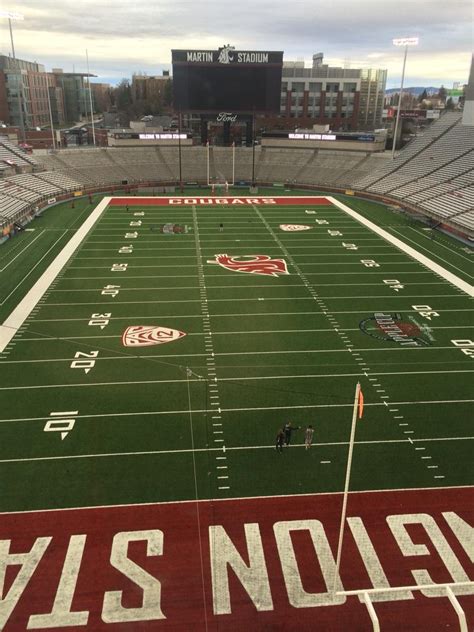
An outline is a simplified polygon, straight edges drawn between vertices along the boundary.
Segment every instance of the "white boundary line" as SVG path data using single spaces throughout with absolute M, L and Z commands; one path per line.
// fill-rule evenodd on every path
M 39 509 L 1 512 L 0 515 L 30 514 L 33 513 L 47 513 L 69 511 L 74 511 L 121 508 L 130 507 L 143 507 L 180 504 L 197 502 L 199 503 L 230 502 L 252 500 L 259 500 L 279 498 L 284 498 L 291 499 L 297 497 L 341 496 L 343 492 L 325 492 L 294 494 L 287 494 L 256 496 L 221 498 L 210 498 L 195 500 L 189 500 L 162 501 L 139 503 L 130 503 L 77 507 L 71 507 L 48 509 Z M 423 487 L 384 489 L 353 491 L 349 491 L 350 495 L 410 492 L 436 491 L 445 490 L 468 489 L 474 490 L 474 486 L 470 485 L 458 485 L 459 486 Z
M 107 207 L 109 203 L 110 198 L 108 197 L 103 199 L 49 266 L 17 306 L 11 313 L 0 327 L 0 353 L 3 352 L 18 330 L 23 324 L 48 289 L 54 279 L 70 259 L 77 248 Z
M 473 286 L 469 284 L 403 242 L 347 206 L 330 195 L 326 198 L 333 204 L 360 223 L 390 243 L 397 247 L 403 252 L 445 279 L 449 282 L 457 287 L 469 296 L 474 297 L 474 290 Z

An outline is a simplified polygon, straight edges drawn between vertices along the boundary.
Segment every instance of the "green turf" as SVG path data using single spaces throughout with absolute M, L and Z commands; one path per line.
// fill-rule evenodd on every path
M 0 361 L 2 409 L 0 416 L 0 473 L 3 483 L 0 510 L 86 506 L 199 498 L 217 498 L 336 491 L 343 488 L 355 384 L 361 381 L 366 403 L 363 419 L 358 423 L 351 486 L 352 490 L 472 485 L 472 361 L 451 340 L 472 339 L 472 310 L 468 296 L 333 206 L 314 206 L 315 215 L 307 215 L 303 206 L 225 208 L 227 207 L 145 207 L 138 239 L 126 238 L 134 212 L 111 206 L 97 222 Z M 91 207 L 85 199 L 50 209 L 25 232 L 0 248 L 0 279 L 1 315 L 4 319 L 100 199 Z M 375 203 L 344 196 L 335 197 L 465 281 L 472 282 L 472 250 L 442 234 L 431 237 L 425 226 Z M 410 348 L 363 333 L 361 326 L 377 312 L 400 314 L 403 322 L 429 328 L 430 346 Z M 209 262 L 218 252 L 236 256 L 263 254 L 286 259 L 290 275 L 274 277 L 234 273 Z M 130 325 L 160 325 L 185 331 L 186 337 L 169 344 L 135 349 L 122 346 L 121 335 Z M 52 412 L 77 411 L 74 427 L 62 441 L 59 432 L 43 431 Z M 273 446 L 277 429 L 290 419 L 298 427 L 292 446 L 279 455 Z M 169 220 L 191 226 L 189 234 L 168 236 L 151 229 Z M 95 355 L 95 364 L 89 372 L 70 366 L 78 352 Z M 285 234 L 278 227 L 283 223 L 310 223 L 312 231 Z M 302 445 L 304 428 L 309 422 L 315 426 L 314 446 L 307 452 Z M 109 284 L 121 286 L 116 297 L 100 293 Z M 206 339 L 203 314 L 208 309 L 212 336 Z M 126 272 L 111 272 L 113 263 L 128 263 Z M 427 305 L 438 315 L 422 316 L 420 305 Z M 374 259 L 380 267 L 364 267 L 360 259 Z M 120 248 L 133 244 L 133 253 L 119 253 Z M 347 249 L 342 242 L 357 244 L 358 251 Z M 385 279 L 403 286 L 397 293 Z

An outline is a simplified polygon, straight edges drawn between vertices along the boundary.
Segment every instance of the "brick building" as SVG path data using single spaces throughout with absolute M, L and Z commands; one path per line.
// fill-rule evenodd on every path
M 323 53 L 314 54 L 312 67 L 305 67 L 304 61 L 288 61 L 283 63 L 280 114 L 279 118 L 272 120 L 275 125 L 286 127 L 307 127 L 313 124 L 329 124 L 332 129 L 349 130 L 360 130 L 373 129 L 381 126 L 387 71 L 379 69 L 358 69 L 329 66 L 323 63 Z

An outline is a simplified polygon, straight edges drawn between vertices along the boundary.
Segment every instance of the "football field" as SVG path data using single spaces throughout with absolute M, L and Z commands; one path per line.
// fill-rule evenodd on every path
M 103 198 L 0 329 L 0 547 L 0 630 L 171 630 L 366 631 L 474 630 L 474 532 L 473 249 L 371 202 L 343 197 L 238 197 Z M 356 423 L 350 479 L 347 466 L 356 383 L 364 394 L 363 415 Z M 345 484 L 349 490 L 340 564 L 336 561 Z M 276 446 L 277 432 L 292 421 L 291 445 Z M 306 427 L 314 428 L 312 446 L 305 445 Z

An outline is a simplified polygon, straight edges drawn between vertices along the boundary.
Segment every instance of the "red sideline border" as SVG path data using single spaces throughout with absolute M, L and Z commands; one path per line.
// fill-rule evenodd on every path
M 315 197 L 288 197 L 254 196 L 247 195 L 241 196 L 211 196 L 202 195 L 198 196 L 138 197 L 116 197 L 110 198 L 109 206 L 168 206 L 172 205 L 181 206 L 204 205 L 228 205 L 233 207 L 249 205 L 259 205 L 264 206 L 273 205 L 319 205 L 330 206 L 331 204 L 326 197 L 319 196 Z

